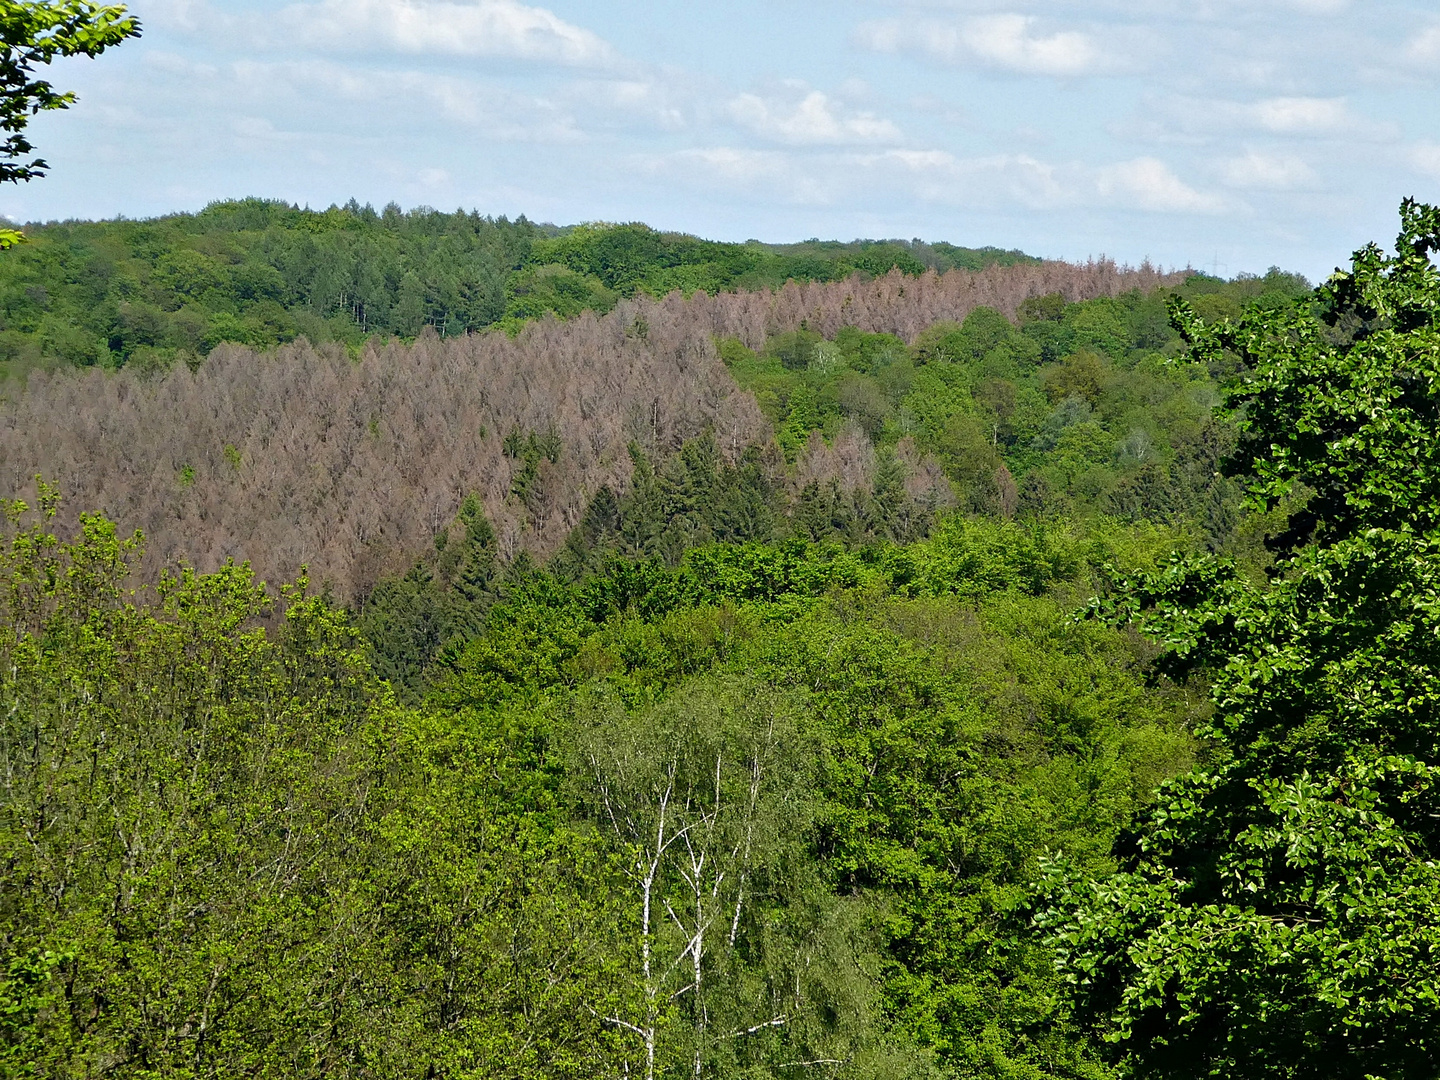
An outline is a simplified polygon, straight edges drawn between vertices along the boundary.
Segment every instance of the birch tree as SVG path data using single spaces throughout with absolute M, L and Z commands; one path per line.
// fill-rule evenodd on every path
M 603 1018 L 636 1038 L 645 1080 L 661 1075 L 710 1076 L 716 1059 L 760 1059 L 797 1041 L 793 1034 L 815 1005 L 805 965 L 804 932 L 772 917 L 783 896 L 808 887 L 799 859 L 812 825 L 815 751 L 793 700 L 743 679 L 700 680 L 659 706 L 631 715 L 607 701 L 581 711 L 577 774 L 584 777 L 583 799 L 598 830 L 624 853 L 626 893 L 637 931 L 630 958 L 633 1010 Z

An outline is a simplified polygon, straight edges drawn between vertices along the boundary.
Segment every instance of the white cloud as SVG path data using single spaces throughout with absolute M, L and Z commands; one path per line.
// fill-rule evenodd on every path
M 714 147 L 685 150 L 673 156 L 677 159 L 692 163 L 701 163 L 729 180 L 747 183 L 773 178 L 783 173 L 788 159 L 783 153 L 729 147 Z
M 1286 134 L 1328 134 L 1355 127 L 1355 120 L 1349 111 L 1344 98 L 1292 97 L 1278 97 L 1258 102 L 1248 107 L 1247 112 L 1255 124 L 1268 131 Z
M 155 26 L 184 33 L 194 33 L 215 22 L 215 15 L 202 0 L 150 0 L 143 12 L 145 26 L 147 30 Z
M 1189 214 L 1218 214 L 1235 208 L 1225 199 L 1191 188 L 1158 159 L 1146 157 L 1097 168 L 1077 163 L 1055 165 L 1026 154 L 1007 154 L 963 160 L 943 151 L 895 149 L 869 159 L 869 164 L 888 163 L 900 166 L 918 180 L 918 194 L 927 200 L 960 204 L 1021 205 L 1042 211 L 1082 207 L 1119 206 L 1153 212 Z
M 350 52 L 390 52 L 438 56 L 506 57 L 579 66 L 603 66 L 616 61 L 614 50 L 593 32 L 564 21 L 546 9 L 507 0 L 321 0 L 315 3 L 294 4 L 280 11 L 273 21 L 284 42 L 322 50 Z
M 1224 199 L 1198 191 L 1183 182 L 1166 164 L 1152 157 L 1143 157 L 1099 169 L 1096 175 L 1096 188 L 1101 195 L 1149 211 L 1215 214 L 1229 209 Z
M 1091 34 L 1075 31 L 1037 32 L 1035 17 L 1011 13 L 973 17 L 954 24 L 936 22 L 918 23 L 889 20 L 862 25 L 856 32 L 857 42 L 879 52 L 916 51 L 949 63 L 973 63 L 1018 73 L 1057 76 L 1080 76 L 1116 68 L 1116 60 L 1101 49 Z
M 896 161 L 915 171 L 930 171 L 937 170 L 952 171 L 956 169 L 959 163 L 954 155 L 946 151 L 938 150 L 920 150 L 896 149 L 887 152 L 886 157 L 891 160 Z
M 288 116 L 316 109 L 323 111 L 331 128 L 342 127 L 347 120 L 367 128 L 374 124 L 400 122 L 415 128 L 417 117 L 473 128 L 493 138 L 510 142 L 574 142 L 581 138 L 573 117 L 550 101 L 481 81 L 420 71 L 376 71 L 319 60 L 264 62 L 246 60 L 230 66 L 208 88 L 218 106 L 244 104 L 251 108 L 264 106 Z
M 1349 0 L 1283 0 L 1282 6 L 1297 10 L 1304 14 L 1327 15 L 1339 14 L 1349 8 Z
M 783 151 L 718 146 L 687 149 L 668 154 L 643 156 L 637 162 L 648 172 L 703 189 L 759 195 L 768 202 L 773 200 L 800 205 L 821 205 L 833 202 L 840 177 L 823 167 L 818 170 L 814 161 L 798 161 L 790 154 Z
M 1251 150 L 1247 154 L 1224 160 L 1220 166 L 1220 174 L 1226 184 L 1234 188 L 1284 191 L 1313 187 L 1317 182 L 1317 177 L 1311 168 L 1299 157 L 1266 154 Z
M 579 80 L 566 89 L 565 98 L 574 107 L 592 116 L 603 114 L 613 123 L 627 118 L 638 118 L 662 130 L 677 131 L 687 127 L 686 95 L 675 93 L 676 88 L 661 81 L 642 78 L 617 79 Z
M 304 137 L 295 133 L 278 131 L 270 119 L 262 117 L 242 116 L 233 121 L 233 131 L 240 139 L 259 144 L 282 143 L 293 143 Z
M 1420 32 L 1409 45 L 1406 50 L 1407 59 L 1415 63 L 1424 64 L 1431 64 L 1440 63 L 1440 25 L 1433 25 Z
M 1422 143 L 1411 147 L 1409 155 L 1411 164 L 1419 171 L 1440 181 L 1440 144 L 1434 143 Z
M 998 66 L 1027 73 L 1054 75 L 1080 75 L 1095 69 L 1102 59 L 1099 49 L 1087 35 L 1076 32 L 1059 32 L 1044 38 L 1031 32 L 1035 20 L 1026 16 L 1005 14 L 972 20 L 961 34 L 964 45 L 977 56 Z
M 827 96 L 818 90 L 812 90 L 799 101 L 783 103 L 765 99 L 753 93 L 742 93 L 730 101 L 726 111 L 734 121 L 762 137 L 790 144 L 833 145 L 894 142 L 900 139 L 900 132 L 893 123 L 870 112 L 841 113 Z
M 877 19 L 856 40 L 900 56 L 861 66 L 874 87 L 851 80 L 843 43 L 818 44 L 781 27 L 740 68 L 705 61 L 754 41 L 756 23 L 742 11 L 694 39 L 680 9 L 647 11 L 640 39 L 620 28 L 631 16 L 602 6 L 523 0 L 134 0 L 148 36 L 100 63 L 71 66 L 81 106 L 42 131 L 55 176 L 27 193 L 32 214 L 161 210 L 180 182 L 202 202 L 219 191 L 274 190 L 313 200 L 413 198 L 442 204 L 441 192 L 485 207 L 572 220 L 603 216 L 736 235 L 863 234 L 872 220 L 902 221 L 894 235 L 942 235 L 951 229 L 1003 243 L 1143 252 L 1171 259 L 1235 243 L 1257 252 L 1252 265 L 1303 263 L 1302 237 L 1313 232 L 1317 250 L 1355 233 L 1347 190 L 1406 190 L 1440 183 L 1440 132 L 1427 127 L 1424 91 L 1440 68 L 1440 14 L 1413 0 L 990 0 L 885 0 L 854 20 Z M 663 54 L 619 56 L 651 32 L 675 44 Z M 1121 73 L 1134 76 L 1099 87 L 1066 82 Z M 175 71 L 158 52 L 173 49 L 193 63 Z M 1296 211 L 1292 191 L 1325 191 Z M 1390 82 L 1364 73 L 1388 63 Z M 805 69 L 806 85 L 778 81 Z
M 962 160 L 945 151 L 894 149 L 872 160 L 871 164 L 900 168 L 908 177 L 918 197 L 926 201 L 973 208 L 977 206 L 1002 207 L 1019 205 L 1034 210 L 1046 210 L 1075 205 L 1083 195 L 1056 167 L 1026 154 L 1001 154 Z
M 1238 132 L 1261 132 L 1289 138 L 1330 139 L 1370 143 L 1391 141 L 1399 136 L 1399 128 L 1392 122 L 1381 121 L 1355 113 L 1345 97 L 1284 96 L 1247 101 L 1180 97 L 1143 99 L 1128 122 L 1111 125 L 1110 130 L 1121 137 L 1199 143 L 1232 137 Z

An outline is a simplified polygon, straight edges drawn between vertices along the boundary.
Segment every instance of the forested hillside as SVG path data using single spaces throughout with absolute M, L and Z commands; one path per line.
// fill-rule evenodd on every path
M 27 242 L 0 265 L 0 371 L 59 364 L 167 368 L 179 357 L 191 363 L 226 341 L 265 348 L 303 336 L 313 343 L 333 340 L 356 347 L 371 335 L 413 337 L 428 327 L 447 337 L 552 313 L 607 312 L 622 296 L 779 287 L 787 281 L 839 281 L 859 272 L 877 277 L 897 268 L 904 274 L 1036 263 L 1022 253 L 905 241 L 811 242 L 786 246 L 717 243 L 638 225 L 591 225 L 567 228 L 426 209 L 403 212 L 394 204 L 380 212 L 352 203 L 318 212 L 270 200 L 214 203 L 201 212 L 140 221 L 68 222 L 26 226 Z
M 56 545 L 38 520 L 5 553 L 6 765 L 2 815 L 8 1066 L 63 1077 L 102 1067 L 116 1075 L 477 1077 L 788 1076 L 920 1077 L 982 1073 L 1097 1074 L 1099 1059 L 1058 1016 L 1049 955 L 1024 933 L 1026 893 L 1043 849 L 1061 846 L 1100 872 L 1110 840 L 1157 781 L 1189 764 L 1191 697 L 1147 690 L 1135 639 L 1065 617 L 1103 563 L 1148 567 L 1179 538 L 1151 527 L 1085 532 L 954 521 L 926 542 L 846 553 L 841 546 L 747 544 L 693 548 L 677 566 L 623 560 L 575 585 L 517 563 L 494 576 L 489 612 L 418 708 L 399 708 L 343 612 L 289 590 L 274 634 L 248 629 L 274 600 L 238 569 L 168 580 L 136 610 L 122 591 L 129 552 L 106 522 L 92 518 L 77 546 Z
M 0 402 L 0 486 L 9 491 L 0 559 L 0 1076 L 793 1080 L 1434 1077 L 1436 992 L 1436 527 L 1440 211 L 1407 203 L 1397 256 L 1370 249 L 1320 289 L 1281 271 L 1235 279 L 1017 259 L 974 267 L 940 246 L 714 245 L 633 227 L 566 230 L 467 218 L 478 249 L 526 236 L 493 327 L 374 333 L 333 309 L 324 333 L 98 363 L 32 365 Z M 334 234 L 394 239 L 426 218 L 333 210 Z M 307 215 L 271 204 L 228 204 L 235 215 Z M 185 235 L 286 236 L 290 224 Z
M 592 500 L 627 494 L 638 456 L 659 472 L 683 443 L 707 433 L 714 445 L 712 470 L 740 470 L 751 509 L 695 535 L 762 540 L 839 528 L 852 538 L 918 535 L 890 522 L 932 517 L 955 502 L 1004 515 L 1063 512 L 1072 500 L 1101 512 L 1144 497 L 1122 486 L 1179 461 L 1193 472 L 1181 511 L 1202 507 L 1216 452 L 1201 434 L 1213 396 L 1207 371 L 1156 364 L 1172 346 L 1154 274 L 1050 263 L 787 287 L 780 290 L 626 300 L 606 315 L 533 322 L 518 331 L 368 347 L 353 361 L 338 347 L 285 346 L 269 357 L 223 346 L 193 372 L 181 363 L 159 378 L 130 370 L 33 372 L 26 390 L 0 405 L 0 468 L 14 491 L 39 472 L 59 483 L 72 505 L 99 508 L 148 536 L 147 578 L 180 559 L 211 570 L 228 558 L 250 561 L 266 581 L 289 580 L 303 565 L 349 603 L 366 595 L 379 577 L 402 570 L 429 551 L 469 494 L 479 498 L 506 558 L 521 548 L 549 557 L 581 523 Z M 1261 289 L 1294 288 L 1290 278 L 1207 291 L 1203 281 L 1185 287 L 1220 304 Z M 875 493 L 878 480 L 886 514 L 868 519 L 854 492 Z M 1016 329 L 1006 320 L 1028 302 L 1045 316 Z M 1007 427 L 996 428 L 986 394 L 1000 394 Z M 1061 385 L 1078 363 L 1089 382 Z M 633 547 L 653 554 L 659 539 Z

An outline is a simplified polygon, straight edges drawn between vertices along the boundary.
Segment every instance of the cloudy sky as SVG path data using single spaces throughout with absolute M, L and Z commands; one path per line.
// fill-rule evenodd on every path
M 252 193 L 320 207 L 345 200 L 468 208 L 551 221 L 636 220 L 719 239 L 895 236 L 1012 247 L 1064 259 L 1099 255 L 1215 269 L 1227 276 L 1276 264 L 1321 277 L 1365 240 L 1394 238 L 1396 205 L 1405 194 L 1440 202 L 1440 11 L 1434 3 L 1371 0 L 733 0 L 708 4 L 647 0 L 554 0 L 538 7 L 511 0 L 132 0 L 146 34 L 97 60 L 56 65 L 55 82 L 82 95 L 75 109 L 38 120 L 34 140 L 53 167 L 48 179 L 0 192 L 0 211 L 15 220 L 156 214 Z

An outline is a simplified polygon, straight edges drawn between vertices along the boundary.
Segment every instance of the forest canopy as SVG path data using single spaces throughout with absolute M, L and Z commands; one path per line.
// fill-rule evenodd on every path
M 28 244 L 0 263 L 0 362 L 13 366 L 50 365 L 168 367 L 178 355 L 195 362 L 222 342 L 265 348 L 303 336 L 314 344 L 331 340 L 357 346 L 373 335 L 412 338 L 427 327 L 445 337 L 554 313 L 565 318 L 586 309 L 604 314 L 625 296 L 780 287 L 787 281 L 839 281 L 858 273 L 876 276 L 1038 262 L 1019 252 L 903 241 L 810 242 L 785 246 L 720 243 L 634 224 L 558 227 L 470 213 L 347 204 L 320 211 L 254 198 L 208 205 L 203 211 L 140 221 L 64 222 L 27 226 Z
M 1440 442 L 1440 208 L 1405 200 L 1394 255 L 1371 243 L 1318 288 L 1278 269 L 1232 280 L 912 241 L 720 244 L 631 223 L 570 226 L 351 204 L 319 212 L 253 198 L 162 219 L 0 228 L 0 1079 L 789 1080 L 1433 1080 L 1440 1072 Z M 55 57 L 99 53 L 140 31 L 124 8 L 80 0 L 0 1 L 0 182 L 41 176 L 27 120 L 75 100 L 32 75 Z
M 1214 554 L 1175 555 L 1163 569 L 1135 575 L 1095 610 L 1109 622 L 1136 627 L 1162 649 L 1157 666 L 1171 678 L 1208 682 L 1212 712 L 1194 732 L 1211 744 L 1205 765 L 1168 783 L 1115 849 L 1120 872 L 1100 879 L 1053 865 L 1051 904 L 1043 915 L 1080 1018 L 1108 1041 L 1128 1072 L 1176 1077 L 1433 1077 L 1439 1060 L 1436 969 L 1439 732 L 1435 708 L 1440 630 L 1433 601 L 1438 570 L 1435 409 L 1440 397 L 1440 272 L 1440 209 L 1406 200 L 1394 256 L 1371 244 L 1317 291 L 1314 304 L 1211 323 L 1177 300 L 1173 312 L 1197 359 L 1231 355 L 1244 374 L 1227 385 L 1225 409 L 1238 419 L 1239 444 L 1227 467 L 1247 480 L 1248 500 L 1257 510 L 1291 506 L 1287 527 L 1270 540 L 1277 563 L 1263 579 Z
M 1176 539 L 1148 526 L 1104 535 L 957 521 L 927 541 L 851 554 L 836 546 L 750 544 L 694 548 L 674 571 L 655 561 L 622 561 L 573 585 L 531 566 L 486 567 L 484 531 L 472 517 L 472 580 L 495 599 L 423 700 L 403 708 L 377 674 L 351 619 L 298 585 L 274 595 L 256 587 L 243 567 L 163 578 L 152 593 L 129 593 L 125 573 L 139 552 L 99 516 L 70 544 L 47 532 L 54 498 L 42 489 L 38 510 L 12 504 L 0 686 L 8 712 L 0 841 L 5 862 L 3 994 L 9 1068 L 76 1076 L 100 1061 L 119 1075 L 617 1076 L 786 1076 L 804 1060 L 827 1076 L 934 1076 L 996 1064 L 1066 1073 L 1099 1066 L 1054 1014 L 1054 974 L 1018 918 L 1042 847 L 1063 845 L 1106 868 L 1108 841 L 1156 781 L 1190 762 L 1189 696 L 1147 691 L 1131 639 L 1099 626 L 1067 623 L 1065 596 L 1106 562 L 1150 566 Z
M 35 370 L 2 402 L 3 544 L 0 548 L 0 1076 L 761 1079 L 1433 1078 L 1436 880 L 1436 444 L 1440 211 L 1407 201 L 1395 255 L 1372 246 L 1319 288 L 1281 270 L 1233 279 L 1020 260 L 935 273 L 940 246 L 900 245 L 865 270 L 866 247 L 803 245 L 764 258 L 830 258 L 833 273 L 748 288 L 736 253 L 630 226 L 534 232 L 505 294 L 575 300 L 474 332 L 218 347 L 201 357 Z
M 1002 517 L 1107 515 L 1194 523 L 1218 547 L 1235 533 L 1237 492 L 1214 473 L 1229 430 L 1209 418 L 1222 368 L 1179 361 L 1180 339 L 1165 321 L 1164 288 L 1177 288 L 1203 311 L 1237 311 L 1248 298 L 1274 304 L 1305 290 L 1304 280 L 1280 273 L 1236 282 L 1058 263 L 1025 263 L 985 270 L 789 284 L 779 290 L 634 296 L 604 314 L 531 321 L 517 330 L 367 345 L 354 359 L 337 346 L 294 342 L 263 358 L 253 350 L 221 345 L 204 362 L 148 373 L 139 365 L 32 372 L 26 390 L 0 403 L 0 474 L 18 491 L 38 472 L 59 482 L 72 505 L 102 507 L 125 528 L 147 533 L 146 580 L 180 561 L 215 570 L 228 558 L 251 561 L 266 581 L 290 580 L 302 566 L 346 603 L 364 598 L 379 580 L 430 558 L 467 497 L 478 498 L 506 559 L 523 549 L 540 558 L 619 542 L 635 554 L 675 553 L 701 538 L 912 538 L 950 508 Z M 678 456 L 685 444 L 709 437 L 713 448 L 697 458 Z

